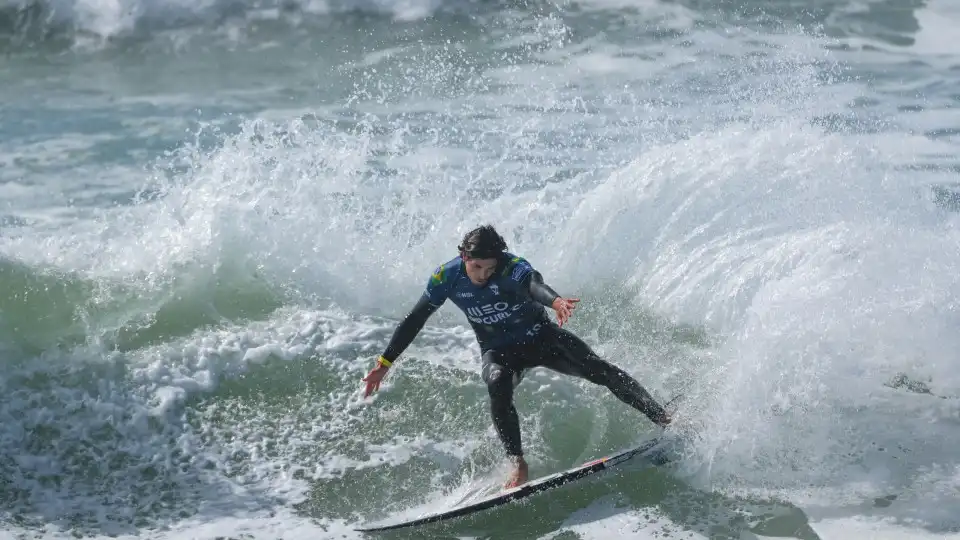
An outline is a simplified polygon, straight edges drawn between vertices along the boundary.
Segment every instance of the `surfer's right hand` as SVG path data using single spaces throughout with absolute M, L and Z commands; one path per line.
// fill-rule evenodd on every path
M 378 358 L 376 366 L 368 373 L 366 377 L 362 379 L 366 384 L 364 397 L 368 397 L 370 394 L 379 389 L 381 381 L 386 375 L 389 370 L 390 362 L 385 360 L 382 356 Z

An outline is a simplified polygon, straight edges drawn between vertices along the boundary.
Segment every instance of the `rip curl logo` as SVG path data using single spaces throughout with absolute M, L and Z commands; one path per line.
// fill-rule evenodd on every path
M 515 310 L 519 309 L 519 303 L 511 308 L 510 304 L 506 302 L 498 302 L 493 304 L 486 304 L 482 306 L 467 308 L 466 313 L 468 320 L 474 323 L 488 325 L 494 324 L 510 318 Z

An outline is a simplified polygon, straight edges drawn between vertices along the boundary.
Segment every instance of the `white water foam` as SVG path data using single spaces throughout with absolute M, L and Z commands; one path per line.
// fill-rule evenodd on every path
M 653 150 L 589 193 L 572 219 L 570 240 L 584 260 L 613 262 L 613 268 L 631 269 L 628 282 L 639 288 L 639 300 L 681 320 L 704 322 L 722 339 L 710 366 L 702 366 L 696 401 L 702 423 L 700 457 L 687 462 L 700 473 L 700 482 L 722 490 L 780 496 L 801 492 L 827 505 L 903 492 L 935 504 L 933 513 L 911 506 L 901 511 L 914 522 L 940 530 L 957 526 L 948 516 L 960 509 L 940 496 L 942 488 L 925 477 L 934 462 L 953 468 L 956 460 L 938 450 L 960 444 L 957 416 L 960 386 L 955 355 L 960 339 L 954 329 L 960 322 L 960 237 L 950 223 L 911 182 L 898 182 L 899 174 L 878 163 L 864 137 L 831 136 L 791 121 L 762 127 L 738 126 Z M 935 383 L 943 397 L 907 394 L 884 385 L 902 373 Z M 614 254 L 604 245 L 586 246 L 585 237 L 598 234 L 618 247 Z
M 919 53 L 930 55 L 949 55 L 955 57 L 960 57 L 960 45 L 952 37 L 955 33 L 955 29 L 960 22 L 960 6 L 947 0 L 930 0 L 922 7 L 916 11 L 916 18 L 920 29 L 914 37 L 913 50 Z
M 709 537 L 696 532 L 684 531 L 682 526 L 678 525 L 655 508 L 636 509 L 611 496 L 594 502 L 585 508 L 572 514 L 558 531 L 544 536 L 541 540 L 548 540 L 564 538 L 572 533 L 581 540 L 602 540 L 612 538 L 634 538 L 640 540 L 667 538 L 679 540 L 704 540 Z

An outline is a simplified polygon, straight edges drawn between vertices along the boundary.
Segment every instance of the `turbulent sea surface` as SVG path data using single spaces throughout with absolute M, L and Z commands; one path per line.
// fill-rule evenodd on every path
M 502 450 L 492 429 L 475 341 L 464 316 L 449 303 L 432 318 L 375 396 L 363 399 L 361 379 L 438 264 L 452 257 L 463 232 L 488 221 L 564 295 L 582 298 L 570 328 L 663 399 L 686 392 L 676 418 L 688 444 L 673 467 L 620 470 L 412 537 L 524 539 L 795 539 L 960 538 L 960 47 L 960 4 L 945 0 L 0 0 L 0 536 L 15 538 L 297 539 L 364 538 L 354 526 L 444 507 L 471 488 L 503 478 Z M 515 393 L 532 477 L 545 475 L 638 443 L 658 430 L 601 387 L 536 369 Z

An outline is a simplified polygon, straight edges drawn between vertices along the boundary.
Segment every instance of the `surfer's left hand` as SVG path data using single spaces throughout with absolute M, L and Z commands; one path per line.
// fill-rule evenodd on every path
M 552 308 L 556 311 L 557 315 L 558 325 L 562 327 L 565 322 L 571 317 L 576 304 L 580 300 L 577 298 L 564 298 L 559 296 L 553 301 Z

